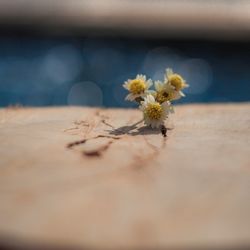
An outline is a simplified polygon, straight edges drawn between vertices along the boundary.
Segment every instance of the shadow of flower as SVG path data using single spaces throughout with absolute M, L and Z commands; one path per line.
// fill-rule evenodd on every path
M 140 135 L 144 135 L 157 134 L 161 134 L 161 130 L 159 129 L 152 129 L 152 128 L 148 126 L 144 126 L 139 128 L 135 131 L 133 131 L 129 134 L 133 136 Z
M 129 126 L 121 126 L 121 127 L 110 130 L 108 130 L 109 134 L 118 136 L 121 135 L 127 134 L 131 134 L 131 130 L 132 132 L 133 130 L 137 129 L 137 126 L 136 125 L 133 125 Z
M 115 128 L 111 130 L 107 130 L 107 132 L 111 135 L 113 135 L 118 136 L 127 134 L 128 135 L 135 136 L 139 135 L 162 134 L 161 129 L 152 129 L 151 127 L 147 126 L 139 126 L 141 127 L 136 126 L 140 123 L 135 123 L 135 124 L 127 126 L 122 126 L 118 128 Z M 166 128 L 167 130 L 171 130 L 173 128 Z

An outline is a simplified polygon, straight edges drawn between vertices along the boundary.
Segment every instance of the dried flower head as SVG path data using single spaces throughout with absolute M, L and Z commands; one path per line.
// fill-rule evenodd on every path
M 164 122 L 168 116 L 169 113 L 174 111 L 171 102 L 185 96 L 182 90 L 189 86 L 182 77 L 182 76 L 178 74 L 173 72 L 172 69 L 166 69 L 166 73 L 165 77 L 164 82 L 159 81 L 155 81 L 154 86 L 156 90 L 151 90 L 149 89 L 153 84 L 151 80 L 146 78 L 146 76 L 142 75 L 137 75 L 135 79 L 130 79 L 126 81 L 122 86 L 130 92 L 125 99 L 131 101 L 136 101 L 140 105 L 139 107 L 143 114 L 144 123 L 154 128 L 160 128 L 163 136 L 166 137 L 166 132 L 167 130 L 164 124 Z
M 160 81 L 156 81 L 155 83 L 155 87 L 156 91 L 155 98 L 159 103 L 162 103 L 166 101 L 171 101 L 176 100 L 180 98 L 181 98 L 181 94 L 177 91 L 176 91 L 174 87 L 168 84 L 164 83 Z
M 142 110 L 145 124 L 150 126 L 153 128 L 158 128 L 165 123 L 164 122 L 164 121 L 167 117 L 171 109 L 170 106 L 170 102 L 166 101 L 161 104 L 155 100 L 155 98 L 151 95 L 149 95 L 144 98 L 144 101 L 141 102 L 140 109 Z
M 149 91 L 149 89 L 152 85 L 153 84 L 151 79 L 146 80 L 146 76 L 142 75 L 137 75 L 135 79 L 128 79 L 122 86 L 130 92 L 126 97 L 125 99 L 131 101 L 133 101 L 137 99 L 137 98 L 141 98 L 141 99 L 146 96 L 146 95 L 151 93 L 151 91 Z
M 175 90 L 179 92 L 180 96 L 184 97 L 186 95 L 181 91 L 185 88 L 189 87 L 189 86 L 186 82 L 182 77 L 182 76 L 176 73 L 174 73 L 172 69 L 168 68 L 166 69 L 165 82 L 166 84 L 172 86 Z

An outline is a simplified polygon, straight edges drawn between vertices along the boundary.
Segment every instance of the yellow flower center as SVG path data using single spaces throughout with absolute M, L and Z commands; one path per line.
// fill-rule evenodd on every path
M 140 94 L 144 92 L 146 88 L 146 85 L 144 81 L 140 79 L 135 79 L 131 81 L 129 85 L 129 89 L 131 93 L 132 92 L 134 94 Z
M 183 78 L 179 75 L 178 74 L 174 74 L 170 76 L 169 79 L 170 84 L 175 87 L 176 90 L 178 91 L 184 88 L 184 82 Z
M 163 111 L 163 110 L 162 106 L 158 103 L 150 103 L 145 110 L 145 115 L 149 117 L 151 119 L 158 120 L 162 117 Z
M 173 97 L 173 92 L 167 92 L 164 90 L 160 90 L 162 91 L 158 91 L 156 95 L 156 101 L 160 102 L 158 103 L 163 103 L 163 102 L 172 100 L 174 96 Z

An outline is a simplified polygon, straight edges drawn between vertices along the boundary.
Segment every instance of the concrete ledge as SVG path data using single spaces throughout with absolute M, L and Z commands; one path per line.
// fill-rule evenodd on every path
M 250 183 L 250 103 L 243 104 L 211 105 L 193 105 L 177 106 L 175 114 L 171 116 L 167 124 L 168 136 L 165 140 L 160 133 L 143 127 L 142 124 L 131 126 L 141 119 L 141 113 L 135 110 L 83 108 L 75 107 L 51 108 L 9 108 L 0 110 L 0 244 L 21 247 L 25 244 L 51 246 L 68 246 L 100 248 L 138 248 L 201 249 L 210 249 L 250 246 L 250 201 L 249 197 Z

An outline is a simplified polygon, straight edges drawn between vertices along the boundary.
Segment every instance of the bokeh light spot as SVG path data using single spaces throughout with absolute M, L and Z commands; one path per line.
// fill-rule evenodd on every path
M 83 82 L 80 82 L 73 85 L 70 90 L 68 96 L 68 103 L 69 105 L 86 106 L 101 106 L 103 102 L 103 94 L 101 89 L 95 83 L 87 81 Z
M 180 66 L 178 69 L 178 72 L 183 75 L 183 76 L 187 82 L 190 86 L 189 88 L 185 89 L 185 93 L 190 94 L 201 94 L 205 92 L 210 86 L 212 83 L 213 74 L 210 66 L 205 60 L 201 59 L 188 59 L 190 60 L 185 60 Z
M 82 70 L 84 66 L 83 61 L 78 50 L 71 46 L 67 45 L 63 46 L 60 46 L 53 49 L 49 51 L 47 55 L 44 59 L 44 63 L 42 67 L 43 72 L 52 82 L 56 84 L 60 84 L 66 82 L 72 81 L 79 75 Z
M 162 79 L 163 81 L 163 77 L 165 73 L 165 69 L 169 67 L 172 68 L 176 68 L 181 59 L 181 56 L 176 54 L 175 52 L 167 47 L 158 47 L 154 49 L 149 51 L 144 61 L 142 68 L 142 72 L 143 72 L 149 76 L 154 80 L 158 80 Z

